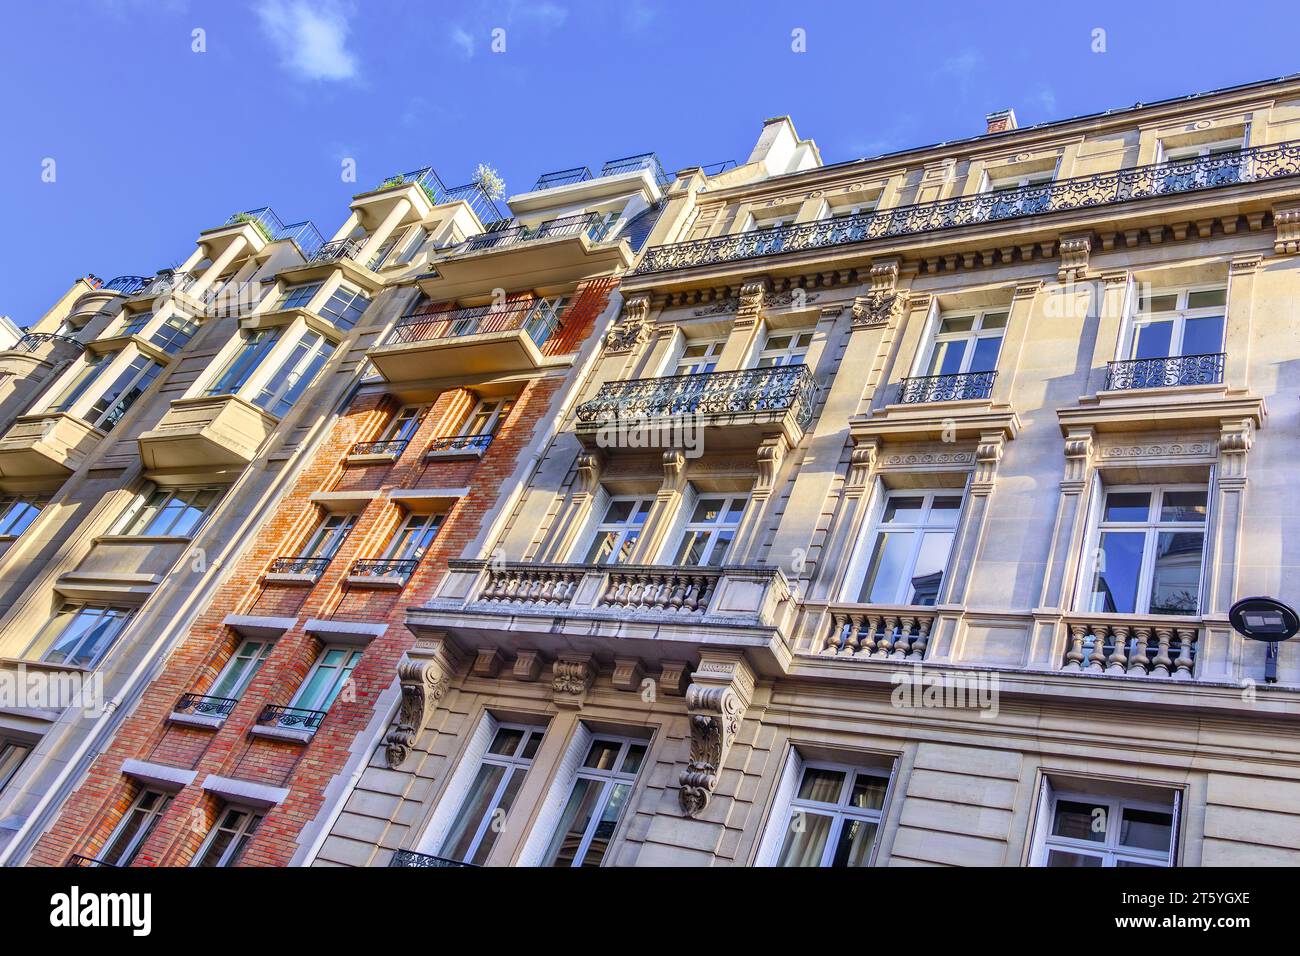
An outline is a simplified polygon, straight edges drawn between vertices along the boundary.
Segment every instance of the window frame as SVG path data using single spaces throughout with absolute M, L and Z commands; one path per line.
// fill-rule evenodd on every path
M 261 638 L 243 638 L 217 676 L 210 688 L 209 696 L 239 701 L 275 647 L 275 640 Z M 231 676 L 236 677 L 228 693 L 222 694 L 215 693 Z M 260 646 L 255 654 L 243 655 L 244 650 L 254 645 Z
M 390 442 L 401 441 L 409 443 L 425 420 L 431 407 L 427 404 L 405 404 L 398 408 L 386 426 L 380 440 L 382 442 Z
M 750 503 L 750 495 L 744 492 L 738 493 L 726 492 L 718 493 L 702 492 L 697 489 L 693 499 L 683 503 L 683 507 L 689 507 L 690 513 L 685 516 L 685 521 L 676 537 L 676 543 L 669 553 L 673 555 L 672 564 L 677 567 L 715 568 L 722 565 L 734 544 Z M 703 534 L 705 543 L 700 562 L 692 564 L 683 564 L 684 553 L 692 534 Z M 703 501 L 719 499 L 723 502 L 718 519 L 714 521 L 693 520 L 693 515 Z M 723 547 L 722 557 L 716 564 L 711 560 L 718 545 L 718 534 L 728 530 L 733 534 Z M 732 504 L 737 501 L 743 502 L 734 525 L 725 520 L 732 514 Z
M 1204 353 L 1197 352 L 1190 355 L 1217 354 L 1225 351 L 1230 301 L 1230 284 L 1226 282 L 1152 288 L 1144 293 L 1139 287 L 1133 297 L 1132 308 L 1120 344 L 1118 361 L 1155 361 L 1162 357 L 1136 358 L 1142 328 L 1169 320 L 1172 324 L 1167 358 L 1189 357 L 1183 350 L 1186 334 L 1186 326 L 1189 319 L 1218 317 L 1222 320 L 1218 352 Z M 1188 308 L 1187 303 L 1192 293 L 1224 291 L 1224 305 Z M 1142 302 L 1171 294 L 1178 295 L 1175 309 L 1156 312 L 1142 310 Z
M 336 643 L 323 646 L 315 661 L 295 691 L 289 705 L 290 709 L 315 711 L 321 713 L 327 713 L 360 663 L 364 650 L 350 644 Z M 309 706 L 304 702 L 304 698 L 319 671 L 325 667 L 327 657 L 333 652 L 341 652 L 343 656 L 336 668 L 337 672 L 325 688 L 327 692 L 323 694 Z
M 683 337 L 681 346 L 677 353 L 673 362 L 671 376 L 681 376 L 707 374 L 714 372 L 727 341 L 726 337 L 707 337 L 692 339 Z M 688 351 L 696 348 L 703 348 L 704 352 L 697 356 L 688 356 Z
M 473 860 L 487 835 L 489 828 L 516 773 L 522 773 L 521 789 L 544 741 L 547 730 L 546 726 L 512 722 L 495 722 L 485 750 L 477 762 L 464 794 L 460 795 L 457 807 L 439 843 L 436 855 L 464 863 Z M 495 787 L 465 851 L 458 858 L 452 855 L 450 844 L 455 837 L 455 831 L 463 815 L 470 810 L 469 803 L 474 795 L 474 784 L 485 765 L 502 767 L 505 771 Z M 501 731 L 519 731 L 521 736 L 514 752 L 508 755 L 491 753 L 491 748 Z M 524 756 L 534 735 L 540 735 L 533 756 Z M 503 812 L 508 815 L 513 806 Z
M 1010 305 L 974 310 L 961 310 L 943 311 L 936 313 L 932 332 L 916 373 L 928 377 L 937 377 L 945 375 L 984 374 L 997 371 L 1010 319 Z M 940 372 L 934 369 L 935 362 L 940 353 L 940 346 L 952 342 L 963 342 L 963 351 L 957 372 Z M 971 370 L 980 339 L 998 339 L 997 354 L 991 370 Z M 952 332 L 942 332 L 945 321 L 971 317 L 971 329 L 962 331 Z M 985 322 L 991 316 L 1002 316 L 1006 318 L 1001 327 L 985 328 Z
M 541 867 L 560 868 L 555 860 L 563 846 L 563 839 L 568 830 L 563 830 L 565 811 L 573 799 L 576 788 L 581 781 L 588 780 L 598 783 L 601 789 L 593 805 L 591 814 L 568 868 L 582 868 L 602 818 L 616 786 L 626 783 L 627 797 L 614 823 L 605 852 L 598 865 L 603 866 L 609 858 L 608 851 L 613 845 L 636 792 L 637 780 L 650 761 L 651 740 L 643 738 L 591 731 L 589 740 L 576 768 L 567 781 L 555 780 L 555 784 L 567 782 L 567 793 L 562 801 L 552 834 L 542 855 Z M 603 770 L 584 766 L 585 762 L 595 745 L 600 742 L 620 744 L 612 770 Z M 645 749 L 636 771 L 629 774 L 621 770 L 631 746 L 640 746 Z
M 774 835 L 781 837 L 772 850 L 772 866 L 780 868 L 779 862 L 787 843 L 791 819 L 799 812 L 828 817 L 832 820 L 817 868 L 829 868 L 845 824 L 850 821 L 873 823 L 876 829 L 866 867 L 870 868 L 875 865 L 892 796 L 896 762 L 889 769 L 825 760 L 805 760 L 796 754 L 795 774 L 790 796 L 783 807 L 774 807 L 783 813 L 784 824 Z M 832 804 L 799 797 L 798 793 L 805 776 L 811 770 L 823 770 L 845 774 L 837 801 Z M 853 792 L 853 786 L 859 776 L 866 776 L 883 780 L 884 786 L 881 807 L 877 809 L 851 807 L 848 802 Z
M 912 533 L 916 539 L 911 547 L 906 565 L 908 572 L 901 575 L 895 598 L 907 597 L 927 532 L 951 530 L 952 538 L 939 582 L 939 594 L 950 577 L 954 549 L 967 505 L 967 488 L 901 488 L 891 489 L 880 486 L 877 491 L 878 498 L 870 521 L 856 545 L 843 593 L 845 602 L 871 607 L 873 603 L 865 599 L 872 559 L 880 533 L 887 530 Z M 916 522 L 885 523 L 890 498 L 923 497 L 922 518 Z M 935 498 L 954 497 L 960 500 L 953 523 L 949 525 L 930 524 L 928 520 L 933 511 Z M 878 606 L 930 607 L 934 605 L 912 605 L 896 599 L 886 602 L 878 602 Z
M 358 516 L 356 512 L 332 512 L 326 511 L 305 543 L 301 553 L 296 557 L 307 558 L 319 558 L 331 560 L 335 557 L 357 524 Z
M 221 502 L 225 488 L 221 486 L 206 485 L 200 486 L 151 487 L 144 491 L 130 504 L 116 524 L 113 534 L 121 536 L 140 537 L 167 537 L 190 540 L 201 530 Z M 195 506 L 192 500 L 185 502 L 185 509 L 176 514 L 166 530 L 148 530 L 154 521 L 164 514 L 169 504 L 186 495 L 199 496 L 212 495 L 201 510 L 199 518 L 185 534 L 172 534 L 181 519 Z M 160 494 L 162 498 L 160 505 L 152 506 L 151 502 Z M 138 531 L 136 527 L 147 513 L 148 519 Z
M 0 494 L 0 538 L 11 537 L 16 538 L 21 536 L 39 517 L 44 508 L 51 500 L 49 495 L 23 494 Z M 16 519 L 15 513 L 20 505 L 26 507 Z M 21 523 L 22 527 L 15 531 L 14 528 Z
M 227 805 L 222 807 L 199 850 L 188 865 L 192 868 L 207 868 L 204 862 L 221 831 L 231 829 L 224 826 L 224 820 L 231 814 L 240 814 L 241 818 L 237 826 L 230 831 L 233 835 L 226 847 L 222 850 L 212 868 L 225 868 L 237 864 L 242 857 L 248 845 L 258 832 L 264 820 L 265 813 L 251 808 Z
M 408 513 L 395 531 L 387 545 L 382 556 L 383 560 L 410 560 L 419 562 L 435 542 L 447 518 L 446 512 L 435 511 L 427 513 Z M 411 543 L 419 540 L 423 534 L 429 531 L 432 525 L 432 533 L 427 541 L 422 545 L 412 548 Z M 402 543 L 403 536 L 412 531 L 416 531 L 406 542 Z M 420 526 L 417 532 L 415 526 Z
M 19 740 L 11 737 L 0 737 L 0 793 L 3 793 L 5 789 L 14 778 L 34 749 L 34 743 Z
M 133 800 L 95 858 L 96 863 L 117 867 L 129 866 L 135 859 L 141 847 L 170 805 L 174 795 L 157 787 L 143 787 Z M 122 850 L 117 852 L 113 861 L 105 858 L 116 849 L 115 844 L 131 824 L 132 818 L 151 793 L 159 798 L 144 813 L 144 821 L 129 838 Z
M 1069 787 L 1057 788 L 1050 778 L 1044 776 L 1040 789 L 1040 808 L 1035 817 L 1028 866 L 1048 869 L 1047 861 L 1052 850 L 1102 859 L 1101 868 L 1117 868 L 1120 860 L 1168 868 L 1176 867 L 1181 833 L 1182 790 L 1174 788 L 1158 788 L 1170 790 L 1170 802 L 1165 804 L 1152 800 L 1104 793 L 1107 788 L 1100 780 L 1097 792 Z M 1111 821 L 1121 822 L 1123 809 L 1129 809 L 1167 813 L 1171 816 L 1170 845 L 1162 863 L 1157 863 L 1157 852 L 1123 846 L 1118 843 L 1123 826 L 1112 826 Z M 1055 835 L 1051 832 L 1057 805 L 1060 800 L 1106 807 L 1106 840 L 1100 843 Z M 1083 781 L 1072 781 L 1076 786 Z
M 517 402 L 517 396 L 510 395 L 497 398 L 479 398 L 461 422 L 457 432 L 457 437 L 473 437 L 483 435 L 495 436 L 504 419 L 508 419 Z M 482 426 L 475 430 L 475 422 L 482 422 Z
M 338 328 L 345 331 L 353 329 L 374 301 L 364 290 L 356 288 L 346 283 L 342 283 L 333 290 L 317 312 L 322 317 Z M 336 300 L 340 303 L 338 307 L 332 310 Z M 359 309 L 355 308 L 359 302 L 365 302 Z
M 620 561 L 600 561 L 595 556 L 598 542 L 602 535 L 608 533 L 614 534 L 613 545 L 609 552 L 610 556 L 617 555 L 626 543 L 628 532 L 635 530 L 636 536 L 629 551 L 629 557 L 641 540 L 653 509 L 655 497 L 650 495 L 613 495 L 605 499 L 603 516 L 594 524 L 586 537 L 586 546 L 579 552 L 584 555 L 581 563 L 615 567 L 626 562 Z M 624 501 L 633 502 L 628 518 L 622 522 L 608 520 L 608 516 L 614 505 Z M 633 523 L 641 513 L 641 505 L 646 506 L 642 520 L 638 523 Z
M 276 367 L 258 387 L 249 402 L 278 419 L 288 414 L 301 396 L 320 374 L 336 353 L 336 345 L 318 332 L 306 330 L 294 340 Z
M 133 619 L 138 608 L 134 606 L 112 604 L 100 601 L 72 601 L 61 604 L 47 620 L 27 647 L 23 656 L 28 657 L 44 638 L 49 637 L 40 653 L 39 661 L 59 666 L 79 667 L 88 670 L 93 669 L 109 654 Z M 117 621 L 116 626 L 107 628 L 110 637 L 104 641 L 102 632 L 96 637 L 96 625 L 90 625 L 83 630 L 79 639 L 71 646 L 75 649 L 80 649 L 88 642 L 93 646 L 102 641 L 102 646 L 96 654 L 82 663 L 69 662 L 67 654 L 61 661 L 49 661 L 46 656 L 61 642 L 59 640 L 82 613 L 87 611 L 112 612 L 100 614 L 101 620 Z M 56 622 L 68 609 L 72 609 L 62 627 L 53 630 Z
M 765 330 L 762 344 L 755 353 L 753 368 L 769 368 L 788 367 L 807 363 L 807 357 L 816 335 L 816 327 L 802 326 L 797 328 L 783 329 L 769 328 Z M 786 336 L 790 338 L 789 345 L 782 347 L 773 347 L 770 340 Z M 806 344 L 800 345 L 800 341 L 806 337 Z

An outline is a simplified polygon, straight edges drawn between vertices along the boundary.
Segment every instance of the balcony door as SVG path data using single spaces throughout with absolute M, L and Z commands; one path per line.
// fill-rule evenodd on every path
M 1215 355 L 1223 351 L 1227 289 L 1222 287 L 1211 288 L 1168 290 L 1145 294 L 1140 297 L 1137 315 L 1133 319 L 1126 358 L 1136 360 Z

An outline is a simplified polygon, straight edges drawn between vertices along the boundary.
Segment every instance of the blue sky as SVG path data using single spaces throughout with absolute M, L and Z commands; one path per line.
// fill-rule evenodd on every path
M 187 256 L 200 229 L 221 224 L 232 212 L 269 204 L 288 222 L 310 217 L 327 236 L 343 220 L 349 196 L 393 173 L 432 164 L 449 186 L 466 181 L 479 161 L 498 168 L 511 192 L 526 190 L 540 172 L 656 150 L 668 169 L 746 157 L 765 117 L 789 113 L 830 163 L 980 133 L 985 112 L 1013 105 L 1023 125 L 1296 72 L 1293 5 L 1198 3 L 951 3 L 714 2 L 667 0 L 483 0 L 477 3 L 400 0 L 75 0 L 21 4 L 10 0 L 0 41 L 0 110 L 6 121 L 0 144 L 0 308 L 22 326 L 34 321 L 77 275 L 150 274 Z M 342 160 L 356 160 L 357 183 L 342 181 Z M 1093 30 L 1105 30 L 1105 53 L 1093 52 Z M 492 52 L 495 29 L 504 30 L 505 52 Z M 204 30 L 205 52 L 193 51 L 195 29 Z M 795 30 L 803 30 L 805 52 L 793 51 Z M 42 181 L 47 159 L 54 159 L 54 182 Z

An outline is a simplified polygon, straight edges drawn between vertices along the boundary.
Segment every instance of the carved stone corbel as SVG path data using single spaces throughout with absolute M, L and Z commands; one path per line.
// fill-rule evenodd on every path
M 1290 204 L 1275 207 L 1273 213 L 1276 232 L 1274 246 L 1276 254 L 1293 254 L 1300 253 L 1300 204 Z
M 1219 457 L 1219 466 L 1216 480 L 1218 484 L 1244 483 L 1246 477 L 1247 455 L 1253 445 L 1255 425 L 1251 418 L 1225 419 L 1221 422 L 1220 438 L 1218 443 Z
M 687 459 L 685 453 L 679 450 L 671 450 L 663 453 L 662 457 L 663 477 L 663 482 L 660 489 L 661 493 L 675 493 L 683 490 L 686 483 L 686 463 Z
M 1094 432 L 1091 426 L 1070 428 L 1064 443 L 1064 455 L 1066 460 L 1063 484 L 1073 484 L 1082 485 L 1086 478 L 1092 463 L 1094 448 Z
M 581 708 L 595 675 L 594 665 L 590 657 L 562 656 L 552 664 L 552 682 L 553 702 L 559 707 L 574 709 Z
M 872 264 L 870 275 L 870 288 L 866 294 L 855 299 L 852 309 L 852 326 L 853 330 L 885 326 L 900 317 L 908 305 L 909 291 L 897 289 L 896 284 L 902 261 L 896 257 Z
M 599 485 L 603 462 L 602 456 L 597 452 L 583 452 L 577 456 L 575 465 L 576 469 L 576 476 L 575 489 L 578 493 L 588 495 L 594 494 Z
M 754 674 L 742 657 L 731 658 L 703 657 L 687 690 L 686 701 L 690 732 L 690 758 L 680 777 L 679 802 L 685 816 L 693 818 L 706 808 L 715 790 L 728 753 L 738 734 L 743 717 L 752 699 L 754 686 Z
M 395 724 L 385 738 L 385 754 L 388 767 L 396 769 L 404 763 L 437 706 L 449 687 L 454 664 L 445 645 L 439 644 L 434 656 L 429 658 L 405 659 L 399 663 L 397 670 L 400 685 L 401 699 Z
M 854 447 L 851 453 L 848 473 L 846 477 L 845 487 L 846 493 L 854 493 L 859 495 L 864 492 L 869 482 L 879 454 L 880 442 L 878 438 L 855 441 Z
M 1060 259 L 1058 270 L 1058 281 L 1062 283 L 1086 279 L 1092 245 L 1091 233 L 1079 233 L 1060 237 L 1058 254 Z
M 745 280 L 741 287 L 733 326 L 738 329 L 752 327 L 759 319 L 772 285 L 766 275 Z
M 992 491 L 996 478 L 998 466 L 1003 456 L 1006 440 L 1005 434 L 1001 430 L 982 432 L 975 451 L 975 468 L 971 484 L 972 494 L 988 494 Z
M 760 495 L 770 493 L 774 487 L 780 466 L 788 450 L 788 443 L 783 434 L 763 439 L 757 450 L 757 472 L 753 492 Z
M 648 320 L 650 305 L 650 296 L 642 294 L 631 297 L 624 302 L 622 315 L 619 321 L 607 334 L 605 344 L 607 353 L 613 354 L 631 352 L 642 344 L 649 336 L 651 330 Z

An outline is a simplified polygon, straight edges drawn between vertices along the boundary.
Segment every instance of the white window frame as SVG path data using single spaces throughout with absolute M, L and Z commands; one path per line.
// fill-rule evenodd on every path
M 233 675 L 237 675 L 229 695 L 210 695 L 239 701 L 275 647 L 275 640 L 263 638 L 245 638 L 239 644 L 209 689 L 214 692 Z M 245 654 L 246 649 L 250 650 L 255 645 L 260 649 L 255 653 Z
M 291 709 L 327 712 L 339 695 L 361 661 L 362 649 L 350 644 L 330 644 L 323 647 L 310 669 L 298 687 L 289 705 Z M 343 662 L 336 667 L 337 673 L 326 687 L 328 692 L 308 705 L 303 699 L 304 695 L 311 686 L 314 677 L 322 669 L 329 654 L 336 651 L 344 652 Z
M 886 818 L 890 808 L 897 762 L 892 760 L 889 768 L 822 760 L 805 760 L 794 750 L 779 780 L 770 817 L 759 848 L 757 864 L 761 866 L 776 866 L 784 848 L 791 820 L 796 813 L 803 812 L 833 818 L 819 865 L 822 869 L 830 866 L 844 825 L 851 820 L 872 823 L 877 827 L 866 866 L 874 866 L 878 856 Z M 798 792 L 804 776 L 808 770 L 824 770 L 844 773 L 845 777 L 837 802 L 832 805 L 798 797 Z M 857 776 L 874 777 L 885 781 L 884 795 L 880 809 L 857 808 L 847 805 Z
M 46 495 L 22 494 L 7 494 L 0 497 L 0 538 L 19 537 L 39 518 L 42 511 L 51 498 Z M 24 518 L 28 519 L 17 532 L 13 530 Z M 30 510 L 35 513 L 29 515 Z
M 464 418 L 457 433 L 457 437 L 469 437 L 481 435 L 495 435 L 504 418 L 508 418 L 517 401 L 517 396 L 505 396 L 498 398 L 480 398 Z
M 858 599 L 867 582 L 866 578 L 877 538 L 882 531 L 911 532 L 915 538 L 909 555 L 907 567 L 914 572 L 927 531 L 952 530 L 953 538 L 940 580 L 940 593 L 951 575 L 953 554 L 967 503 L 966 488 L 887 489 L 882 485 L 877 488 L 876 500 L 871 519 L 857 544 L 843 592 L 843 601 L 850 603 L 866 603 Z M 884 518 L 890 498 L 920 497 L 924 499 L 922 517 L 918 522 L 895 522 L 885 523 Z M 952 525 L 929 524 L 928 520 L 936 497 L 958 497 L 961 501 Z M 901 576 L 894 600 L 886 602 L 880 606 L 905 606 L 901 600 L 910 588 L 912 578 L 909 572 Z
M 750 497 L 748 493 L 716 493 L 702 492 L 697 489 L 690 502 L 683 502 L 683 507 L 689 505 L 690 511 L 685 516 L 685 522 L 676 537 L 676 542 L 670 553 L 674 566 L 691 567 L 712 567 L 721 566 L 710 563 L 718 543 L 718 533 L 731 529 L 733 536 L 725 545 L 727 552 L 733 546 L 749 505 Z M 701 562 L 689 565 L 681 563 L 684 556 L 682 552 L 690 535 L 703 532 L 706 541 Z M 693 521 L 692 516 L 701 501 L 707 499 L 719 499 L 724 503 L 715 521 Z M 732 505 L 736 500 L 744 503 L 734 524 L 727 521 Z
M 1227 333 L 1229 284 L 1215 283 L 1152 289 L 1144 293 L 1139 289 L 1133 300 L 1132 312 L 1120 342 L 1119 361 L 1134 360 L 1142 328 L 1158 322 L 1172 321 L 1169 350 L 1169 358 L 1184 357 L 1183 343 L 1188 319 L 1218 317 L 1222 319 L 1221 337 L 1218 352 L 1223 352 Z M 1186 307 L 1191 294 L 1211 291 L 1225 291 L 1224 305 L 1193 308 Z M 1142 310 L 1142 301 L 1177 294 L 1177 303 L 1174 309 L 1156 312 Z M 1214 353 L 1192 353 L 1197 354 L 1218 354 Z
M 764 216 L 759 215 L 753 211 L 749 212 L 745 225 L 741 232 L 746 233 L 773 230 L 786 226 L 793 225 L 797 216 L 797 210 L 788 212 Z
M 985 170 L 983 187 L 980 192 L 989 194 L 1013 190 L 1031 186 L 1046 185 L 1056 181 L 1056 169 L 1051 170 L 1042 170 L 1030 173 L 1014 173 L 1003 176 L 994 176 L 989 170 Z
M 0 738 L 0 794 L 4 791 L 5 787 L 11 782 L 33 749 L 33 744 L 10 738 Z
M 336 345 L 318 332 L 308 330 L 294 339 L 288 346 L 274 370 L 255 386 L 253 373 L 239 391 L 251 392 L 250 402 L 275 418 L 281 418 L 292 410 L 293 401 L 282 412 L 276 408 L 298 385 L 301 379 L 307 378 L 304 391 L 320 373 L 336 352 Z M 272 357 L 274 347 L 254 371 Z
M 124 536 L 155 537 L 173 537 L 190 540 L 199 532 L 221 502 L 224 486 L 194 486 L 161 488 L 157 486 L 150 486 L 142 492 L 126 510 L 116 524 L 112 534 Z M 182 535 L 171 534 L 183 512 L 178 513 L 166 530 L 157 530 L 146 535 L 144 530 L 132 530 L 149 510 L 149 519 L 144 523 L 146 527 L 165 511 L 168 504 L 177 499 L 184 500 L 187 507 L 194 508 L 193 499 L 201 495 L 213 495 L 203 508 L 201 516 L 189 532 Z M 161 503 L 150 511 L 150 501 L 158 494 L 163 495 Z
M 1177 163 L 1208 156 L 1238 152 L 1246 148 L 1249 136 L 1248 128 L 1241 136 L 1204 143 L 1181 146 L 1167 147 L 1162 139 L 1160 143 L 1160 163 Z
M 402 441 L 409 442 L 423 423 L 431 407 L 426 404 L 408 404 L 399 407 L 385 429 L 381 438 L 382 442 Z
M 455 811 L 449 818 L 445 832 L 441 836 L 436 855 L 459 862 L 466 862 L 473 859 L 492 825 L 503 798 L 515 773 L 521 773 L 526 777 L 536 758 L 523 756 L 533 734 L 541 734 L 543 739 L 538 744 L 539 751 L 545 737 L 546 726 L 497 721 L 493 719 L 491 735 L 478 759 L 473 763 L 473 773 L 469 778 L 464 792 L 459 795 Z M 468 809 L 465 805 L 474 782 L 484 765 L 503 767 L 505 771 L 485 808 L 485 812 L 476 827 L 471 841 L 464 854 L 458 858 L 451 857 L 448 845 L 453 830 L 462 813 Z M 518 730 L 522 735 L 514 753 L 508 755 L 491 753 L 490 748 L 497 735 L 504 730 Z
M 250 808 L 226 805 L 221 808 L 200 849 L 191 860 L 190 867 L 198 868 L 220 832 L 228 828 L 224 827 L 223 823 L 228 814 L 235 813 L 242 815 L 237 826 L 230 830 L 234 835 L 216 863 L 214 868 L 225 868 L 237 863 L 248 843 L 259 830 L 264 819 L 264 813 Z
M 705 374 L 715 371 L 717 365 L 727 341 L 725 337 L 691 339 L 683 337 L 681 346 L 675 357 L 670 375 L 675 376 Z M 703 349 L 702 354 L 695 356 L 687 355 L 693 349 Z
M 1029 866 L 1046 868 L 1049 852 L 1054 850 L 1102 859 L 1102 868 L 1115 868 L 1120 861 L 1141 863 L 1153 866 L 1172 867 L 1176 865 L 1180 835 L 1182 792 L 1176 789 L 1170 789 L 1170 803 L 1166 803 L 1107 794 L 1105 785 L 1094 792 L 1066 787 L 1059 789 L 1044 775 L 1039 795 L 1040 807 L 1035 819 Z M 1120 842 L 1122 812 L 1124 808 L 1167 813 L 1171 814 L 1170 848 L 1166 853 L 1138 848 L 1121 847 Z M 1053 835 L 1051 831 L 1057 803 L 1061 800 L 1088 804 L 1106 811 L 1106 840 L 1100 843 Z
M 412 560 L 419 561 L 436 540 L 446 519 L 446 512 L 432 512 L 430 513 L 412 513 L 408 514 L 393 535 L 383 555 L 384 560 Z M 428 530 L 431 525 L 434 531 L 427 544 L 412 548 L 412 542 L 418 541 L 423 533 Z M 403 543 L 403 536 L 412 531 L 417 532 Z
M 358 515 L 352 512 L 325 512 L 320 521 L 308 539 L 299 557 L 306 558 L 321 558 L 332 559 L 342 547 L 357 523 Z
M 627 784 L 628 798 L 621 810 L 610 837 L 609 848 L 612 849 L 635 795 L 637 778 L 650 761 L 650 739 L 589 731 L 588 741 L 572 774 L 558 775 L 552 785 L 563 793 L 558 813 L 542 853 L 541 866 L 553 866 L 550 860 L 558 850 L 564 834 L 558 830 L 563 820 L 563 812 L 580 780 L 590 780 L 600 784 L 601 788 L 577 849 L 569 866 L 576 869 L 582 866 L 613 790 L 619 784 Z M 597 742 L 619 743 L 613 770 L 600 770 L 583 766 L 588 753 Z M 643 746 L 645 751 L 637 771 L 633 773 L 624 773 L 620 769 L 631 746 Z M 609 853 L 601 860 L 601 866 L 610 860 Z
M 1082 590 L 1076 605 L 1086 613 L 1111 613 L 1093 609 L 1097 566 L 1101 551 L 1101 535 L 1107 531 L 1124 532 L 1144 532 L 1143 552 L 1134 610 L 1113 613 L 1144 615 L 1154 613 L 1149 610 L 1154 579 L 1156 542 L 1159 534 L 1165 532 L 1198 531 L 1202 533 L 1201 561 L 1198 576 L 1197 608 L 1187 617 L 1196 619 L 1203 611 L 1205 595 L 1206 554 L 1210 543 L 1211 509 L 1213 482 L 1203 483 L 1178 483 L 1131 485 L 1098 483 L 1097 488 L 1097 508 L 1087 541 L 1086 572 L 1081 581 Z M 1203 490 L 1206 495 L 1206 514 L 1203 522 L 1161 522 L 1158 518 L 1164 493 Z M 1150 493 L 1147 520 L 1138 522 L 1108 521 L 1104 518 L 1106 497 L 1111 493 Z
M 996 371 L 1001 358 L 1001 352 L 1010 318 L 1010 305 L 973 311 L 959 310 L 939 312 L 935 317 L 932 333 L 915 374 L 919 376 L 937 376 L 942 374 L 969 374 L 979 340 L 995 338 L 999 340 L 998 354 L 992 371 Z M 941 344 L 950 342 L 964 342 L 964 352 L 957 372 L 941 373 L 931 369 Z M 957 332 L 943 332 L 943 323 L 947 321 L 968 317 L 972 320 L 971 329 Z M 1005 315 L 1005 321 L 1000 327 L 984 328 L 987 318 Z
M 66 602 L 58 607 L 42 627 L 24 653 L 25 657 L 29 655 L 44 641 L 44 645 L 40 650 L 40 660 L 44 661 L 71 624 L 86 612 L 99 612 L 100 619 L 110 619 L 118 623 L 110 638 L 95 656 L 81 664 L 69 663 L 66 657 L 60 662 L 51 662 L 68 666 L 93 669 L 111 652 L 131 622 L 137 610 L 134 606 L 116 605 L 98 601 L 84 602 Z M 66 610 L 73 609 L 63 626 L 56 632 L 50 631 L 54 623 Z M 92 638 L 93 628 L 88 628 L 74 647 L 79 648 Z
M 592 554 L 600 535 L 611 532 L 615 534 L 610 555 L 616 555 L 620 552 L 629 532 L 635 530 L 637 534 L 637 541 L 633 547 L 633 551 L 639 545 L 652 512 L 655 499 L 653 496 L 639 495 L 619 495 L 608 497 L 603 503 L 603 514 L 585 537 L 585 544 L 580 548 L 578 560 L 583 563 L 596 563 L 596 558 Z M 633 502 L 628 518 L 621 522 L 607 520 L 607 516 L 615 504 L 624 501 Z M 644 503 L 648 506 L 644 519 L 640 524 L 634 523 Z M 598 562 L 603 566 L 615 567 L 622 562 Z
M 784 367 L 807 363 L 807 356 L 813 343 L 816 332 L 815 327 L 790 328 L 792 329 L 765 329 L 763 343 L 756 353 L 753 368 Z M 784 346 L 771 346 L 773 338 L 790 337 L 789 345 Z
M 147 839 L 161 817 L 170 805 L 173 795 L 157 787 L 145 787 L 139 792 L 101 848 L 99 855 L 95 858 L 97 862 L 118 867 L 129 865 L 133 861 L 141 846 Z M 141 805 L 149 794 L 155 794 L 159 798 L 149 810 L 144 810 L 144 822 L 137 828 L 135 833 L 112 862 L 104 860 L 105 853 L 113 848 L 114 843 L 131 823 L 132 815 L 141 810 Z M 120 862 L 126 857 L 126 863 Z

